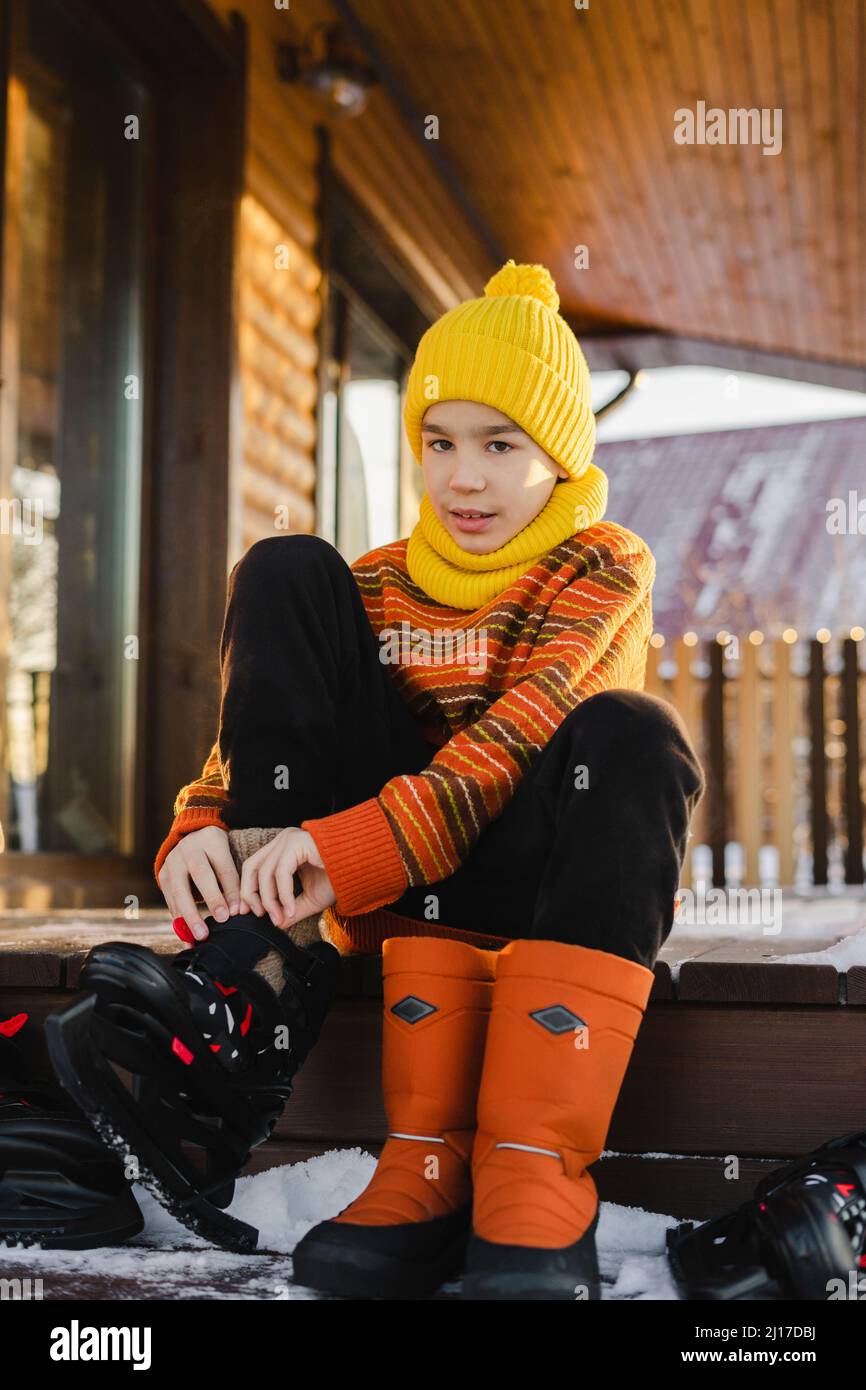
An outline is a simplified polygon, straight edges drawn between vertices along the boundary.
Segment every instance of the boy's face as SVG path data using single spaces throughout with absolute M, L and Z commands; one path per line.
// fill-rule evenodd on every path
M 557 481 L 569 475 L 507 416 L 493 407 L 469 400 L 446 400 L 429 405 L 422 420 L 422 464 L 426 491 L 437 516 L 454 540 L 466 550 L 480 555 L 499 548 L 531 522 L 547 502 Z

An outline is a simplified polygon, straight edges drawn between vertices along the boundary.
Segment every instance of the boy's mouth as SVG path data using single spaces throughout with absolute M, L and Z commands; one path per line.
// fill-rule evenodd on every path
M 496 514 L 483 512 L 477 509 L 464 509 L 450 509 L 449 513 L 452 517 L 458 530 L 465 532 L 476 532 L 483 531 Z

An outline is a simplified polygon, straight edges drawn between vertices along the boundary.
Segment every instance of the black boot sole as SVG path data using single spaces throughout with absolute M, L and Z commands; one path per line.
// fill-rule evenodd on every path
M 596 1301 L 601 1300 L 601 1284 L 595 1239 L 599 1215 L 598 1210 L 591 1225 L 580 1239 L 570 1246 L 557 1249 L 498 1244 L 484 1240 L 473 1233 L 468 1245 L 466 1267 L 461 1298 L 473 1301 Z
M 444 1283 L 458 1277 L 463 1267 L 470 1226 L 469 1206 L 431 1221 L 380 1227 L 328 1221 L 319 1224 L 304 1236 L 293 1252 L 293 1279 L 296 1284 L 349 1299 L 414 1300 L 431 1296 Z

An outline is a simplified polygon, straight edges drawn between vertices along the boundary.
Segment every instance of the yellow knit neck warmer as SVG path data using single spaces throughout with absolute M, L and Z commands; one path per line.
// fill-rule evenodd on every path
M 572 535 L 596 523 L 604 515 L 608 488 L 606 474 L 591 462 L 578 479 L 570 478 L 555 485 L 547 503 L 530 523 L 498 549 L 482 554 L 468 552 L 460 546 L 437 517 L 427 494 L 422 495 L 419 520 L 408 539 L 406 557 L 407 569 L 412 580 L 433 600 L 446 606 L 474 612 L 506 588 L 550 550 Z

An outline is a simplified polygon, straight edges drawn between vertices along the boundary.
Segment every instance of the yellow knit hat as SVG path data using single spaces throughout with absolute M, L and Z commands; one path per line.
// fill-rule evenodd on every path
M 436 400 L 467 399 L 485 404 L 504 412 L 575 479 L 582 476 L 592 460 L 596 438 L 594 417 L 590 402 L 590 373 L 576 336 L 559 313 L 559 295 L 549 270 L 539 264 L 516 264 L 512 258 L 486 283 L 483 297 L 467 300 L 444 314 L 423 334 L 409 375 L 403 418 L 412 452 L 420 463 L 422 452 L 421 424 L 424 413 Z

